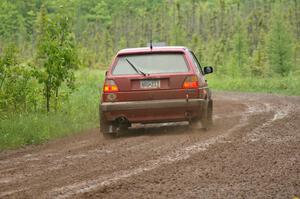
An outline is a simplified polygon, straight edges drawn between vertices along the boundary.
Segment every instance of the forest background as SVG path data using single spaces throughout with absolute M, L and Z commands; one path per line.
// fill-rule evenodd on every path
M 0 149 L 12 148 L 29 144 L 40 143 L 47 140 L 98 126 L 98 107 L 103 73 L 107 68 L 116 52 L 122 48 L 146 46 L 151 38 L 155 42 L 165 42 L 169 45 L 179 45 L 186 46 L 193 50 L 203 66 L 208 65 L 214 66 L 215 73 L 207 77 L 211 87 L 215 90 L 226 90 L 264 92 L 296 95 L 300 95 L 300 0 L 294 0 L 105 0 L 0 0 Z

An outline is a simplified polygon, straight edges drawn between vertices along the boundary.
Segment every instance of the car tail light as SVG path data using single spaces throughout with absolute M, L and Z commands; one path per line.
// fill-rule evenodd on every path
M 191 76 L 186 77 L 186 78 L 183 84 L 183 88 L 185 89 L 198 88 L 199 86 L 199 84 L 198 77 L 195 75 Z
M 103 92 L 117 92 L 119 91 L 118 87 L 114 81 L 112 80 L 106 80 L 103 87 Z

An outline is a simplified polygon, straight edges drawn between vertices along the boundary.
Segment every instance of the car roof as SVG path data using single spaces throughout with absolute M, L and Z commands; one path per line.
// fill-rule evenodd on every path
M 117 54 L 119 55 L 126 54 L 137 54 L 141 53 L 158 52 L 181 52 L 188 51 L 188 48 L 183 46 L 173 46 L 155 47 L 155 46 L 151 49 L 150 47 L 132 48 L 128 48 L 120 50 Z

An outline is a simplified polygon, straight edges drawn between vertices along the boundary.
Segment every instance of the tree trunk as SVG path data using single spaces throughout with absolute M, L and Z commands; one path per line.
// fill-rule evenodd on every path
M 5 74 L 1 81 L 0 88 L 1 89 L 3 85 L 4 81 L 6 77 L 6 74 Z
M 60 89 L 56 88 L 55 95 L 55 112 L 57 112 L 58 98 L 58 92 L 59 94 L 58 90 Z
M 298 9 L 298 5 L 297 1 L 299 0 L 294 0 L 295 4 L 295 12 L 294 10 L 295 14 L 296 21 L 295 25 L 296 23 L 297 38 L 299 41 L 300 37 L 300 22 L 298 18 L 299 18 L 298 15 L 298 11 L 299 13 Z
M 50 111 L 50 87 L 47 82 L 46 88 L 46 92 L 45 90 L 46 94 L 46 105 L 47 113 L 51 112 Z

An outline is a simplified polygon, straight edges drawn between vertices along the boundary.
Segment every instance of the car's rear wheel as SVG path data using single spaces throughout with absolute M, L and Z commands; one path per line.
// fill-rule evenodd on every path
M 99 111 L 100 127 L 100 131 L 102 134 L 104 138 L 108 138 L 109 139 L 114 138 L 118 135 L 117 134 L 114 130 L 114 126 L 112 122 L 107 121 L 104 116 L 104 114 L 100 109 Z

